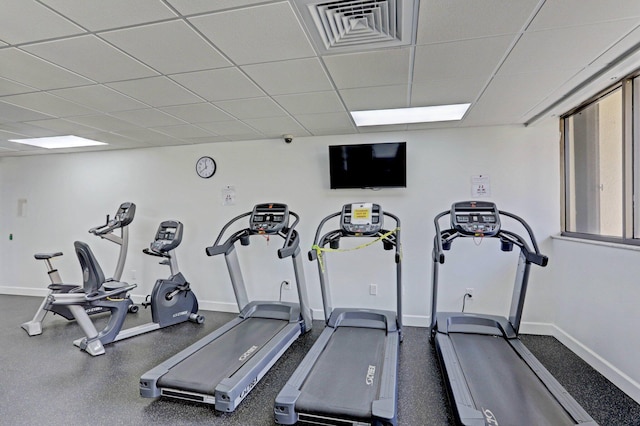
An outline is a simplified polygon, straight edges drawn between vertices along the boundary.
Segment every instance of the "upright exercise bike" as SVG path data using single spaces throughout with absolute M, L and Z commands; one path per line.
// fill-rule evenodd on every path
M 142 251 L 146 254 L 163 258 L 160 263 L 170 267 L 171 275 L 166 279 L 157 280 L 151 293 L 143 304 L 144 308 L 151 306 L 152 322 L 124 330 L 122 328 L 128 308 L 133 303 L 127 298 L 114 300 L 112 291 L 97 291 L 82 298 L 58 300 L 57 295 L 52 304 L 75 305 L 89 302 L 91 306 L 106 308 L 112 313 L 105 328 L 98 333 L 93 327 L 83 327 L 86 336 L 73 342 L 74 344 L 93 356 L 105 354 L 104 345 L 132 337 L 186 321 L 190 321 L 200 324 L 204 323 L 204 317 L 198 314 L 198 302 L 188 283 L 179 271 L 174 249 L 182 242 L 183 226 L 181 222 L 170 220 L 161 223 L 149 248 Z M 103 276 L 100 267 L 88 246 L 81 242 L 75 242 L 76 252 L 82 266 L 85 286 L 88 281 L 100 281 Z
M 49 292 L 45 297 L 32 320 L 24 323 L 20 326 L 31 336 L 42 334 L 42 323 L 48 311 L 70 320 L 76 319 L 67 305 L 55 305 L 51 303 L 51 295 L 67 293 L 83 293 L 83 287 L 73 284 L 64 284 L 57 269 L 52 264 L 52 259 L 63 255 L 62 251 L 50 253 L 35 253 L 35 259 L 44 261 L 51 284 L 48 286 Z M 121 286 L 120 282 L 126 259 L 128 247 L 128 226 L 134 219 L 136 207 L 134 203 L 126 202 L 120 205 L 113 219 L 110 219 L 108 214 L 105 224 L 91 228 L 88 232 L 96 236 L 114 243 L 121 248 L 113 277 L 108 279 L 104 284 L 108 291 L 115 290 Z M 84 311 L 89 315 L 105 312 L 106 308 L 91 305 L 87 303 Z M 137 312 L 138 306 L 132 304 L 129 308 L 128 312 Z M 113 232 L 120 230 L 119 236 Z

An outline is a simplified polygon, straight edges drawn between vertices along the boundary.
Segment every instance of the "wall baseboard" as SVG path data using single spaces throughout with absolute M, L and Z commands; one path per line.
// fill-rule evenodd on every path
M 559 327 L 552 325 L 554 332 L 553 336 L 557 338 L 562 343 L 579 356 L 586 362 L 609 380 L 635 401 L 640 403 L 640 384 L 624 373 L 609 362 L 574 338 Z

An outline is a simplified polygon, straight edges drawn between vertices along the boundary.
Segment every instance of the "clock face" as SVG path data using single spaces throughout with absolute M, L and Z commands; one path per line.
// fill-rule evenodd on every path
M 210 178 L 215 174 L 216 170 L 216 164 L 212 157 L 204 156 L 197 160 L 196 167 L 196 171 L 198 175 L 203 178 Z

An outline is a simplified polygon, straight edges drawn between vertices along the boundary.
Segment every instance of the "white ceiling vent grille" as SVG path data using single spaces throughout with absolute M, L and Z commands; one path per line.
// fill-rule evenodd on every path
M 417 16 L 417 0 L 295 0 L 299 11 L 307 27 L 319 50 L 324 53 L 349 51 L 407 45 L 411 43 L 414 37 L 414 17 Z

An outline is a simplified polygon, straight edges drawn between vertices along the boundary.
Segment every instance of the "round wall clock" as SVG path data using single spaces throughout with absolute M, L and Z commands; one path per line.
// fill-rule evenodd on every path
M 215 173 L 217 168 L 216 163 L 214 159 L 208 156 L 203 156 L 197 160 L 196 165 L 196 171 L 198 175 L 202 178 L 211 178 Z

